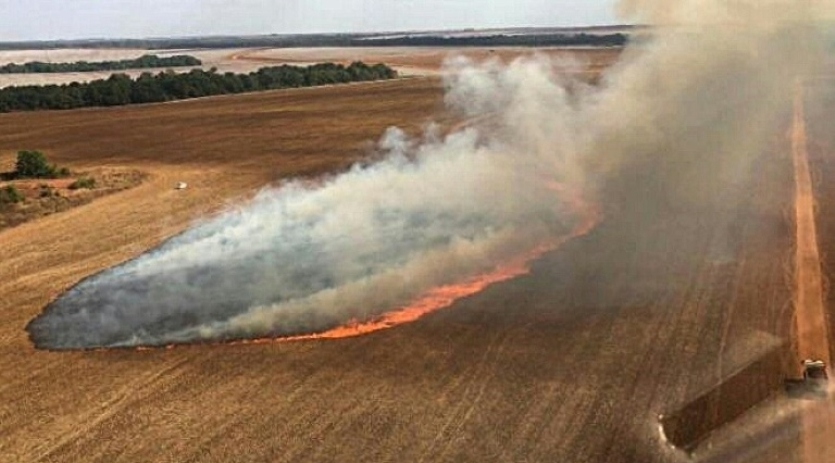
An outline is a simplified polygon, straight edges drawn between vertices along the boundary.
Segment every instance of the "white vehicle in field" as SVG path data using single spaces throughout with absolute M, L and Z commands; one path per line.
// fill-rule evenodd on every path
M 187 183 L 183 182 L 178 182 L 175 188 L 177 190 L 184 190 L 188 188 L 188 187 Z

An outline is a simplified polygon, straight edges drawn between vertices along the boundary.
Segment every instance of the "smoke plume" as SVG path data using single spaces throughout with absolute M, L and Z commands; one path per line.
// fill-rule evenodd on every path
M 625 0 L 619 7 L 635 19 L 659 25 L 635 40 L 598 86 L 587 86 L 557 73 L 566 66 L 544 56 L 521 58 L 507 65 L 494 61 L 474 63 L 462 58 L 449 61 L 445 79 L 447 104 L 472 122 L 447 136 L 430 127 L 421 139 L 412 139 L 393 127 L 379 141 L 385 158 L 310 186 L 298 181 L 263 191 L 251 202 L 207 220 L 140 257 L 86 279 L 53 302 L 27 327 L 36 345 L 53 349 L 170 344 L 298 334 L 324 330 L 352 320 L 366 320 L 411 302 L 434 287 L 467 279 L 569 231 L 578 219 L 566 191 L 600 202 L 608 213 L 640 217 L 648 211 L 697 206 L 719 200 L 730 203 L 743 194 L 757 156 L 777 131 L 790 101 L 792 82 L 816 64 L 821 42 L 811 19 L 824 12 L 815 2 L 745 0 L 679 1 Z

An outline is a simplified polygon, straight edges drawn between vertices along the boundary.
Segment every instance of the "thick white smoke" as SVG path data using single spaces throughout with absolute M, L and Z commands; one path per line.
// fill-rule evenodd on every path
M 332 327 L 352 319 L 364 320 L 408 303 L 430 289 L 482 273 L 546 240 L 568 232 L 574 219 L 552 186 L 578 181 L 567 167 L 573 163 L 569 136 L 557 140 L 555 133 L 568 134 L 572 111 L 566 91 L 554 81 L 547 60 L 525 60 L 505 68 L 493 63 L 481 66 L 460 62 L 461 71 L 449 79 L 449 105 L 474 117 L 486 115 L 491 132 L 472 126 L 443 137 L 431 128 L 422 140 L 411 140 L 399 129 L 389 129 L 380 144 L 386 154 L 383 160 L 328 179 L 313 187 L 297 181 L 261 192 L 251 203 L 216 217 L 171 240 L 149 254 L 85 280 L 56 301 L 29 328 L 37 344 L 52 348 L 159 344 L 307 333 Z
M 412 301 L 429 289 L 492 269 L 497 264 L 568 231 L 576 219 L 559 192 L 574 191 L 601 202 L 609 214 L 637 218 L 669 209 L 739 201 L 756 170 L 754 163 L 780 126 L 789 105 L 793 80 L 814 67 L 822 40 L 811 21 L 825 10 L 814 2 L 742 0 L 678 1 L 631 0 L 621 3 L 624 10 L 661 25 L 628 49 L 599 86 L 589 87 L 559 75 L 547 57 L 523 58 L 509 64 L 451 61 L 446 103 L 471 118 L 472 124 L 443 138 L 431 129 L 422 140 L 412 140 L 396 129 L 388 130 L 381 143 L 386 158 L 370 166 L 360 166 L 311 188 L 298 182 L 261 192 L 250 204 L 218 216 L 169 241 L 147 255 L 87 279 L 55 301 L 27 328 L 38 346 L 53 348 L 148 345 L 306 333 L 327 329 L 351 319 L 364 320 Z

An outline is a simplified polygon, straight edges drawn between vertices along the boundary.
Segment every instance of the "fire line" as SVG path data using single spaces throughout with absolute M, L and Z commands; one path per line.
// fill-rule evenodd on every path
M 429 291 L 409 304 L 385 313 L 368 321 L 353 320 L 334 328 L 322 332 L 302 335 L 237 340 L 210 344 L 245 345 L 293 342 L 315 340 L 329 340 L 356 337 L 365 335 L 415 321 L 426 315 L 448 307 L 458 300 L 475 294 L 494 284 L 509 280 L 529 273 L 531 263 L 546 253 L 554 250 L 566 242 L 589 233 L 600 221 L 602 215 L 598 206 L 585 200 L 580 194 L 558 183 L 549 183 L 548 188 L 559 194 L 566 202 L 569 208 L 579 219 L 573 229 L 567 234 L 540 244 L 529 251 L 495 267 L 492 271 L 466 279 L 460 282 L 440 286 Z M 139 346 L 134 350 L 154 350 L 161 347 Z M 160 348 L 173 349 L 183 345 L 171 344 Z
M 475 294 L 494 284 L 512 279 L 527 274 L 530 270 L 530 263 L 544 254 L 554 250 L 567 241 L 586 234 L 594 228 L 600 219 L 599 209 L 594 205 L 588 203 L 579 195 L 558 184 L 550 184 L 549 188 L 564 194 L 570 207 L 580 218 L 579 222 L 568 234 L 540 245 L 528 252 L 498 266 L 488 273 L 476 276 L 455 284 L 444 285 L 431 290 L 423 296 L 405 306 L 386 313 L 369 321 L 351 321 L 338 327 L 319 333 L 285 337 L 235 341 L 234 344 L 251 344 L 346 338 L 364 335 L 414 321 L 428 314 L 451 306 L 455 301 Z

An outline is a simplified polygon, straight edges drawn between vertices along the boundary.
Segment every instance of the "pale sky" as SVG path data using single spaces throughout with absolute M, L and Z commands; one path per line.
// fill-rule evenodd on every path
M 613 12 L 615 0 L 493 0 L 485 1 L 463 0 L 0 0 L 0 41 L 93 38 L 132 38 L 199 35 L 386 31 L 524 26 L 558 26 L 611 24 L 617 22 Z

